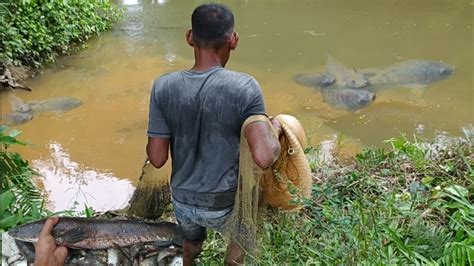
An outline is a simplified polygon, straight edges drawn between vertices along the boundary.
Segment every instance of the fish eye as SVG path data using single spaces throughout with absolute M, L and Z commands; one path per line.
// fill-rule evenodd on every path
M 443 68 L 440 70 L 440 74 L 443 75 L 449 75 L 451 72 L 451 70 L 447 68 Z

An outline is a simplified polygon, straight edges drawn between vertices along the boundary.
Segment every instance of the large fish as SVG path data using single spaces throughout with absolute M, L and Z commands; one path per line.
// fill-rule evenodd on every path
M 298 84 L 304 86 L 316 88 L 316 89 L 328 87 L 332 85 L 335 81 L 335 79 L 332 75 L 325 73 L 303 74 L 300 73 L 293 75 L 293 80 Z
M 125 247 L 140 243 L 156 242 L 160 245 L 169 245 L 173 244 L 182 245 L 183 240 L 181 230 L 177 224 L 165 222 L 155 223 L 141 221 L 125 220 L 103 220 L 83 218 L 77 218 L 61 217 L 55 226 L 52 233 L 55 239 L 56 244 L 78 249 L 104 249 L 117 247 Z M 11 229 L 8 234 L 15 239 L 27 242 L 36 242 L 45 220 L 40 220 Z
M 343 109 L 350 111 L 354 111 L 361 108 L 366 107 L 374 101 L 376 97 L 373 92 L 361 89 L 333 88 L 329 88 L 327 89 L 322 89 L 321 94 L 326 102 L 333 107 Z
M 31 107 L 31 110 L 35 113 L 48 111 L 51 112 L 63 112 L 71 110 L 80 106 L 82 103 L 81 101 L 75 98 L 71 97 L 57 97 L 39 101 L 31 101 L 26 103 Z
M 297 83 L 301 85 L 316 88 L 326 88 L 331 86 L 335 86 L 339 88 L 362 88 L 370 84 L 367 78 L 364 73 L 359 73 L 356 69 L 348 67 L 339 61 L 332 57 L 328 55 L 326 58 L 326 72 L 324 73 L 303 74 L 299 73 L 293 76 L 293 80 Z
M 11 112 L 3 116 L 2 117 L 2 123 L 9 125 L 17 125 L 25 123 L 29 121 L 33 118 L 35 114 L 43 112 L 63 112 L 71 110 L 81 105 L 82 103 L 81 101 L 72 97 L 57 97 L 44 100 L 24 102 L 21 98 L 18 97 L 13 94 L 9 94 L 9 101 L 12 107 Z
M 31 112 L 11 112 L 2 116 L 2 124 L 8 125 L 10 126 L 19 125 L 27 122 L 34 118 Z
M 361 88 L 370 84 L 366 77 L 363 73 L 359 73 L 355 68 L 349 68 L 339 61 L 332 57 L 328 55 L 326 64 L 327 72 L 329 75 L 333 76 L 335 80 L 335 84 L 340 87 Z
M 433 83 L 447 78 L 455 72 L 455 67 L 447 64 L 429 60 L 408 60 L 402 62 L 382 67 L 378 67 L 362 69 L 358 72 L 363 74 L 371 85 L 367 87 L 367 89 L 375 92 L 381 90 L 400 87 L 413 88 L 424 88 Z

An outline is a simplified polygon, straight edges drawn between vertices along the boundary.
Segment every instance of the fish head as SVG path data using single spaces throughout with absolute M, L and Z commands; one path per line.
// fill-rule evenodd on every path
M 364 107 L 370 104 L 375 100 L 376 96 L 373 92 L 364 90 L 360 90 L 358 94 L 357 104 L 359 108 Z
M 23 241 L 30 242 L 35 242 L 37 241 L 39 236 L 39 232 L 41 231 L 43 224 L 41 223 L 34 222 L 28 224 L 13 228 L 8 231 L 8 233 L 12 238 Z
M 445 64 L 441 64 L 444 65 L 439 68 L 439 73 L 442 78 L 446 78 L 452 75 L 455 71 L 455 67 L 450 65 Z
M 27 122 L 33 119 L 33 116 L 31 112 L 11 112 L 13 113 L 6 114 L 3 118 L 4 121 L 5 119 L 5 124 L 10 125 L 19 125 Z
M 454 74 L 455 70 L 455 67 L 451 65 L 439 62 L 431 61 L 429 61 L 425 63 L 425 71 L 426 79 L 428 82 L 432 82 L 445 79 L 449 77 Z

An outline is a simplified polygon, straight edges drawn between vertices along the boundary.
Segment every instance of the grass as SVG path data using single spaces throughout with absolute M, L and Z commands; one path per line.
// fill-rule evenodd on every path
M 474 261 L 474 207 L 473 203 L 474 181 L 472 143 L 468 140 L 451 138 L 448 143 L 425 143 L 418 140 L 410 141 L 403 137 L 389 140 L 392 148 L 388 150 L 366 149 L 354 157 L 351 163 L 342 164 L 335 161 L 328 163 L 318 161 L 318 148 L 307 148 L 307 155 L 315 177 L 311 198 L 304 200 L 305 208 L 298 212 L 282 212 L 275 210 L 264 210 L 259 232 L 260 246 L 260 254 L 257 263 L 264 265 L 296 264 L 319 265 L 349 264 L 354 265 L 471 265 Z M 218 233 L 210 232 L 200 260 L 203 264 L 222 264 L 225 250 L 224 243 Z

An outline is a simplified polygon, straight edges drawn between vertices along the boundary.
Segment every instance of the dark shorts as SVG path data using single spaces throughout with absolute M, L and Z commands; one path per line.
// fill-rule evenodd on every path
M 213 210 L 207 210 L 199 209 L 194 206 L 189 205 L 185 204 L 172 200 L 176 218 L 182 230 L 184 238 L 190 240 L 204 240 L 207 234 L 206 232 L 206 228 L 210 228 L 217 231 L 222 232 L 226 220 L 230 215 L 232 213 L 233 207 L 215 211 Z

